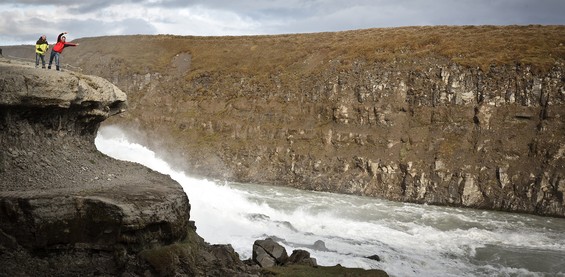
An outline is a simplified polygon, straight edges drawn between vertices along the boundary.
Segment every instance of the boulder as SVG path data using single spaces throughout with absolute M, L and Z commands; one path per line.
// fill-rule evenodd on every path
M 294 250 L 287 261 L 287 264 L 298 264 L 310 266 L 315 267 L 317 267 L 317 262 L 315 258 L 311 258 L 309 252 L 305 250 L 297 249 L 298 250 Z
M 270 238 L 263 240 L 255 240 L 253 247 L 252 260 L 258 264 L 262 267 L 271 267 L 275 265 L 281 265 L 285 264 L 288 258 L 288 255 L 285 248 Z
M 312 247 L 314 250 L 321 251 L 331 251 L 325 246 L 325 242 L 321 240 L 317 240 L 313 245 Z
M 377 261 L 381 261 L 381 260 L 380 256 L 379 256 L 375 254 L 375 255 L 368 256 L 365 258 Z

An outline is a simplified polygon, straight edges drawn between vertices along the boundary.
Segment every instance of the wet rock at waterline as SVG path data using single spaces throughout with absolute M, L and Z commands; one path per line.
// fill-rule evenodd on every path
M 317 266 L 317 262 L 315 258 L 310 257 L 310 253 L 308 251 L 299 249 L 297 250 L 293 250 L 293 251 L 289 258 L 287 262 L 289 264 L 301 264 L 309 266 L 316 267 Z
M 254 262 L 263 268 L 267 268 L 275 266 L 280 266 L 298 264 L 315 267 L 317 266 L 316 259 L 310 257 L 310 253 L 305 250 L 294 250 L 290 257 L 288 255 L 285 248 L 270 238 L 263 240 L 255 240 L 253 247 L 253 252 L 252 261 Z
M 263 267 L 270 267 L 276 265 L 282 265 L 286 263 L 288 256 L 286 249 L 272 239 L 268 238 L 264 240 L 255 240 L 253 247 L 253 255 L 252 259 L 256 262 Z

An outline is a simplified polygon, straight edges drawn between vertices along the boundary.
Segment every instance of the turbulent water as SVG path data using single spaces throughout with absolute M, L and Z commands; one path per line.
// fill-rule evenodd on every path
M 341 265 L 347 267 L 383 269 L 392 276 L 565 276 L 565 219 L 488 211 L 399 203 L 372 198 L 330 193 L 305 191 L 282 187 L 209 181 L 189 177 L 186 173 L 175 171 L 152 151 L 139 144 L 129 142 L 126 135 L 117 128 L 109 126 L 101 128 L 95 142 L 100 151 L 117 159 L 137 162 L 171 177 L 182 185 L 190 200 L 191 206 L 191 220 L 195 220 L 198 234 L 211 244 L 231 244 L 243 260 L 249 258 L 254 240 L 275 237 L 290 253 L 295 249 L 304 249 L 310 252 L 320 265 Z M 380 261 L 365 258 L 372 255 L 379 255 Z

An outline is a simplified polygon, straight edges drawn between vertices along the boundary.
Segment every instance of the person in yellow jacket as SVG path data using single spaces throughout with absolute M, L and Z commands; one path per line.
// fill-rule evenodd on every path
M 42 68 L 45 68 L 45 54 L 47 51 L 49 47 L 49 45 L 44 34 L 38 40 L 35 45 L 36 51 L 36 69 L 39 65 L 39 59 L 41 59 L 42 63 Z

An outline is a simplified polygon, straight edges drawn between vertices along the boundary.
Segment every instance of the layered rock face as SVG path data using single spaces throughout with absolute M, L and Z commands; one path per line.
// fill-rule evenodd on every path
M 304 159 L 297 164 L 313 167 L 314 171 L 332 171 L 336 174 L 341 171 L 350 181 L 339 177 L 335 189 L 345 192 L 384 197 L 393 200 L 495 209 L 561 216 L 565 214 L 563 193 L 565 189 L 565 160 L 563 154 L 565 143 L 563 65 L 556 66 L 546 75 L 537 75 L 525 66 L 517 65 L 512 67 L 492 68 L 487 73 L 454 65 L 424 65 L 424 70 L 396 70 L 385 65 L 374 68 L 361 67 L 355 78 L 343 76 L 328 97 L 336 100 L 332 110 L 319 114 L 332 119 L 332 127 L 322 128 L 321 137 L 325 149 L 335 150 L 355 146 L 357 151 L 344 158 L 342 165 L 337 160 L 329 169 L 323 160 Z M 332 180 L 317 182 L 311 176 L 304 180 L 322 186 Z
M 158 74 L 116 80 L 118 84 L 135 91 L 137 108 L 144 111 L 157 105 L 162 107 L 160 114 L 131 112 L 138 115 L 129 125 L 159 131 L 149 136 L 162 147 L 168 143 L 169 149 L 181 149 L 189 171 L 207 176 L 238 181 L 293 186 L 299 188 L 365 195 L 400 201 L 469 207 L 565 217 L 565 99 L 564 64 L 557 64 L 547 73 L 536 72 L 524 65 L 493 67 L 487 71 L 460 66 L 441 59 L 421 60 L 417 67 L 398 63 L 374 63 L 354 62 L 351 70 L 342 71 L 339 62 L 327 65 L 321 73 L 302 79 L 299 87 L 283 76 L 272 75 L 268 82 L 259 82 L 250 76 L 228 76 L 209 74 L 188 82 Z
M 145 129 L 155 128 L 172 138 L 171 148 L 183 149 L 190 170 L 204 175 L 241 181 L 294 186 L 299 188 L 365 195 L 400 201 L 471 207 L 558 216 L 565 216 L 565 99 L 564 66 L 558 63 L 548 73 L 540 74 L 523 65 L 493 67 L 488 72 L 467 68 L 440 60 L 422 61 L 416 69 L 396 64 L 367 64 L 360 61 L 349 71 L 340 71 L 330 65 L 321 74 L 305 78 L 298 88 L 274 75 L 268 83 L 255 83 L 252 77 L 207 75 L 190 83 L 177 82 L 149 76 L 147 83 L 139 92 L 144 97 L 135 101 L 139 108 L 152 106 L 158 102 L 165 107 L 162 114 L 140 114 L 132 123 Z M 198 91 L 203 87 L 216 94 L 205 96 Z M 144 78 L 131 83 L 143 84 Z
M 0 276 L 114 276 L 126 273 L 150 273 L 155 270 L 147 262 L 137 256 L 139 252 L 158 246 L 170 245 L 186 238 L 189 228 L 189 216 L 190 206 L 186 195 L 178 184 L 168 177 L 138 165 L 114 160 L 98 152 L 94 145 L 94 139 L 100 122 L 124 109 L 127 97 L 122 91 L 102 78 L 71 73 L 41 70 L 1 60 L 0 66 Z

